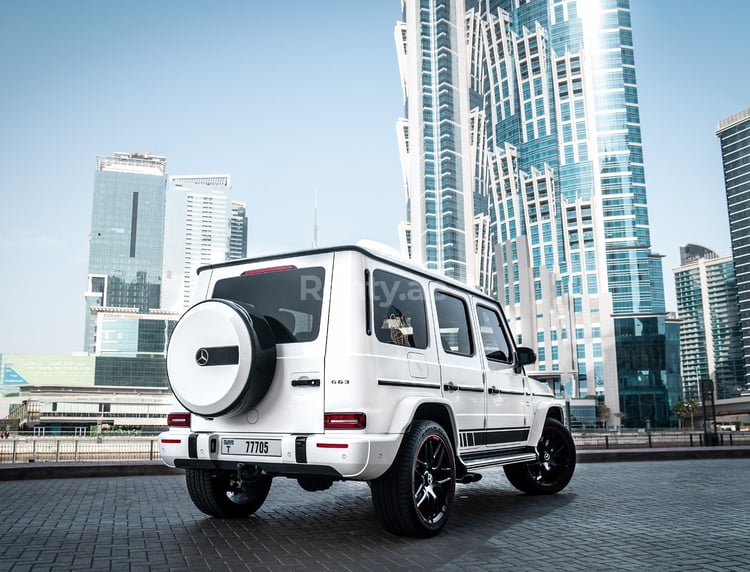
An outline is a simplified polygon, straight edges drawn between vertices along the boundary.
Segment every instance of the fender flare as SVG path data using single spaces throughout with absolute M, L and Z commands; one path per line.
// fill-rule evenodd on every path
M 565 416 L 563 406 L 558 399 L 544 397 L 534 402 L 534 418 L 533 423 L 530 429 L 528 441 L 530 445 L 535 447 L 541 437 L 545 422 L 548 417 L 552 417 L 559 420 L 560 422 L 565 423 Z
M 440 418 L 435 421 L 441 424 L 451 440 L 456 457 L 458 458 L 458 446 L 459 442 L 458 427 L 450 401 L 442 397 L 426 396 L 405 396 L 400 400 L 395 408 L 388 431 L 389 433 L 404 435 L 409 429 L 412 422 L 416 419 L 427 419 L 433 416 L 416 416 L 419 410 L 438 408 L 434 411 L 440 412 Z

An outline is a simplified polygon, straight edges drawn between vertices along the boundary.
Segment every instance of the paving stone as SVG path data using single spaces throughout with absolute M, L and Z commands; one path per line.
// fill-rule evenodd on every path
M 400 538 L 382 530 L 373 512 L 368 486 L 363 483 L 336 483 L 327 492 L 307 493 L 290 479 L 276 479 L 265 505 L 253 516 L 239 521 L 207 518 L 194 507 L 188 497 L 183 476 L 176 475 L 37 480 L 0 482 L 0 570 L 18 572 L 104 570 L 112 572 L 223 570 L 313 570 L 332 571 L 433 570 L 441 572 L 511 569 L 515 571 L 562 570 L 568 571 L 627 570 L 750 570 L 750 495 L 746 495 L 750 459 L 728 459 L 580 464 L 570 486 L 558 495 L 533 497 L 516 492 L 498 469 L 486 470 L 482 482 L 459 486 L 451 519 L 441 534 L 431 539 Z

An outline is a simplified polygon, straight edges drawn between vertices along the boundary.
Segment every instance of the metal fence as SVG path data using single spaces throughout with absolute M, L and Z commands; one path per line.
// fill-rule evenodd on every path
M 0 464 L 38 462 L 81 462 L 104 461 L 151 461 L 160 459 L 157 439 L 152 437 L 106 438 L 40 438 L 30 437 L 26 438 L 6 439 L 0 440 Z
M 0 464 L 39 462 L 86 462 L 109 461 L 158 461 L 160 457 L 158 443 L 155 437 L 134 437 L 111 437 L 87 438 L 65 437 L 54 438 L 46 437 L 20 437 L 0 440 Z M 623 432 L 619 433 L 611 432 L 575 432 L 573 435 L 578 449 L 616 449 L 639 448 L 694 447 L 710 445 L 721 446 L 750 446 L 750 432 L 723 432 L 706 435 L 702 432 Z
M 750 445 L 750 432 L 722 432 L 705 434 L 704 432 L 692 431 L 670 432 L 574 432 L 573 436 L 578 449 L 611 449 L 644 448 L 691 447 L 706 446 L 731 446 Z

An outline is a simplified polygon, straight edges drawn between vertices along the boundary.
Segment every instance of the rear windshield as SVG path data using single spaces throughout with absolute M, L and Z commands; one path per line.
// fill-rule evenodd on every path
M 274 333 L 277 343 L 287 343 L 308 342 L 316 339 L 319 333 L 325 272 L 321 266 L 301 269 L 297 268 L 255 273 L 220 280 L 216 283 L 213 293 L 213 297 L 241 302 L 248 307 L 253 313 L 266 319 Z

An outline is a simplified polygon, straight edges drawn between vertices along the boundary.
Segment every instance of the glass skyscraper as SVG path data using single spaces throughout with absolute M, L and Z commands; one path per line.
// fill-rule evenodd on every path
M 166 158 L 147 154 L 115 153 L 114 157 L 98 157 L 95 173 L 89 259 L 86 319 L 84 350 L 93 353 L 96 345 L 96 313 L 108 308 L 129 309 L 142 313 L 160 308 L 164 241 L 164 224 L 166 181 Z
M 232 201 L 232 212 L 230 224 L 230 239 L 227 260 L 244 259 L 247 255 L 248 225 L 248 219 L 245 204 L 237 201 Z
M 720 138 L 730 229 L 731 245 L 738 291 L 740 323 L 741 327 L 745 376 L 745 384 L 750 384 L 750 218 L 748 214 L 750 207 L 750 107 L 742 111 L 724 119 L 719 122 L 716 134 Z
M 407 115 L 399 122 L 400 148 L 407 189 L 407 222 L 401 226 L 401 244 L 414 261 L 480 288 L 502 301 L 519 342 L 538 348 L 538 376 L 548 378 L 569 397 L 595 396 L 613 412 L 608 424 L 636 427 L 668 425 L 671 402 L 668 386 L 680 381 L 676 324 L 666 321 L 661 257 L 651 251 L 629 3 L 625 0 L 403 0 L 404 21 L 396 26 L 396 37 Z
M 716 399 L 737 397 L 744 382 L 744 373 L 741 336 L 738 313 L 737 284 L 731 257 L 720 257 L 714 252 L 701 246 L 689 244 L 681 247 L 681 266 L 673 270 L 675 279 L 678 314 L 680 325 L 681 366 L 684 398 L 701 401 L 700 380 L 712 383 Z
M 247 219 L 243 204 L 231 201 L 231 177 L 227 174 L 167 177 L 165 157 L 133 153 L 117 153 L 112 157 L 98 157 L 94 186 L 86 317 L 85 351 L 101 356 L 131 357 L 164 355 L 171 330 L 180 313 L 192 303 L 198 267 L 219 262 L 246 255 Z

